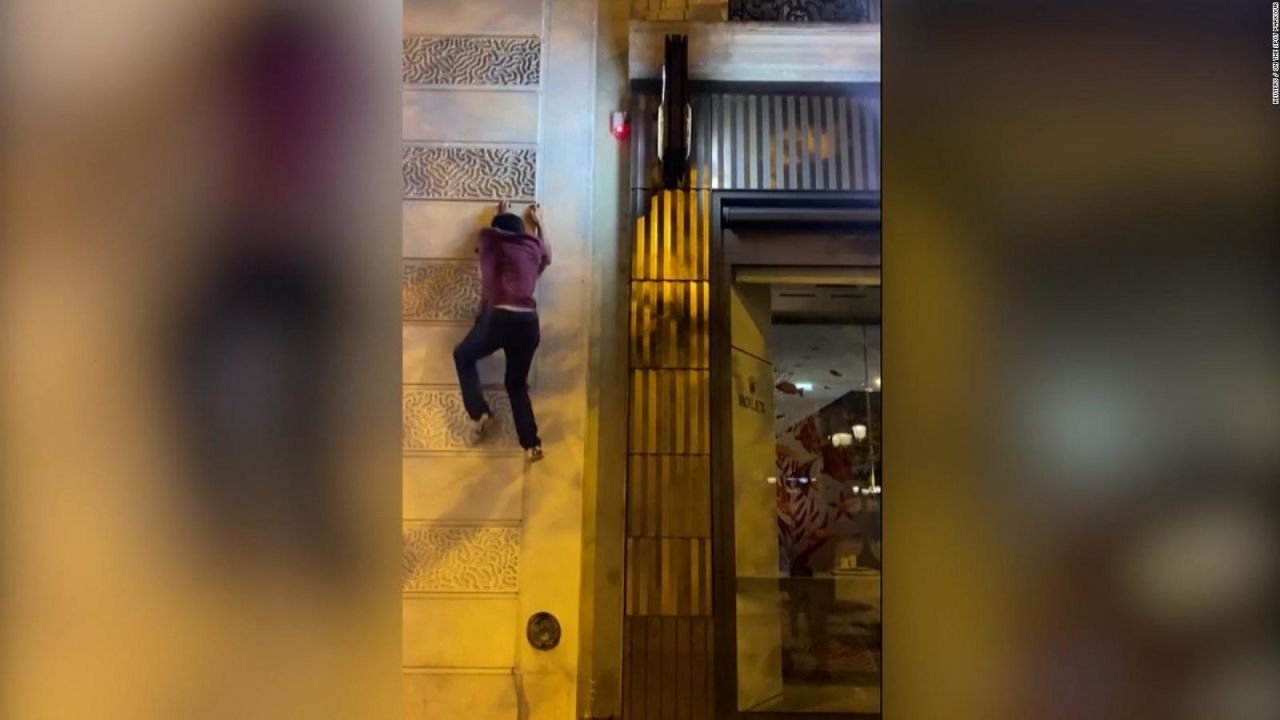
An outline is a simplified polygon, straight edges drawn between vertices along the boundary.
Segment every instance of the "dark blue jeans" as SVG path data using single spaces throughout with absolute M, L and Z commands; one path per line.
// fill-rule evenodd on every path
M 536 422 L 529 395 L 528 376 L 534 354 L 540 342 L 540 331 L 537 313 L 498 309 L 488 309 L 483 312 L 470 332 L 454 349 L 454 357 L 465 408 L 470 417 L 474 420 L 491 411 L 484 397 L 476 365 L 478 361 L 502 348 L 506 359 L 505 386 L 512 408 L 514 421 L 521 446 L 526 449 L 540 446 Z

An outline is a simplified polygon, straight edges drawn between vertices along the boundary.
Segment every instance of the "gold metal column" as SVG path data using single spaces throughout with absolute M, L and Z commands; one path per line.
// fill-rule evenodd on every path
M 630 372 L 628 453 L 623 702 L 626 720 L 708 720 L 713 717 L 712 648 L 709 356 L 709 190 L 655 191 L 635 221 L 630 296 Z

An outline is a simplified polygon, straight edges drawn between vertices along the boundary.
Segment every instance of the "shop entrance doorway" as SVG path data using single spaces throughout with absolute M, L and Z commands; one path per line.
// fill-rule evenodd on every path
M 718 295 L 721 321 L 713 339 L 714 470 L 716 611 L 720 705 L 736 718 L 880 718 L 882 530 L 881 293 L 878 226 L 863 207 L 797 213 L 796 222 L 787 222 L 787 212 L 756 209 L 729 226 L 730 212 L 721 231 Z

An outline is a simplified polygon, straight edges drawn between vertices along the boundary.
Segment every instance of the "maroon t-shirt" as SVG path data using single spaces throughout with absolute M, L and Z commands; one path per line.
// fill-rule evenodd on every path
M 502 305 L 532 309 L 536 309 L 534 294 L 539 276 L 551 261 L 550 254 L 543 242 L 533 235 L 512 233 L 494 228 L 485 228 L 480 233 L 477 245 L 480 265 L 482 298 L 486 308 Z

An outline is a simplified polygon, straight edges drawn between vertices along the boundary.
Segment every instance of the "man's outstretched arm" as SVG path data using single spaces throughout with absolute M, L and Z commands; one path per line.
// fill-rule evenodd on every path
M 551 247 L 547 239 L 543 224 L 543 218 L 540 204 L 534 203 L 528 209 L 528 219 L 536 237 L 538 237 L 541 243 L 543 255 L 543 259 L 539 271 L 540 272 L 551 264 L 552 256 Z

